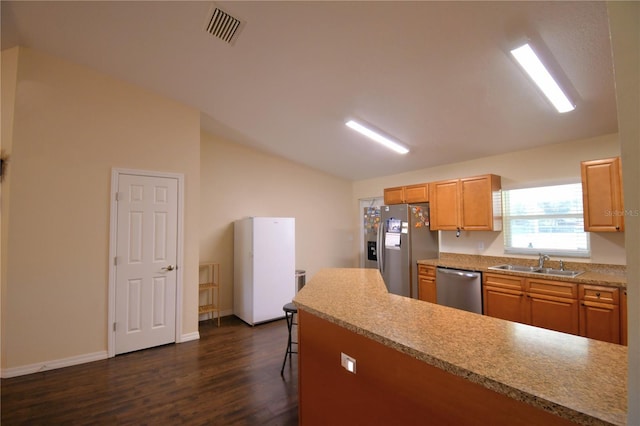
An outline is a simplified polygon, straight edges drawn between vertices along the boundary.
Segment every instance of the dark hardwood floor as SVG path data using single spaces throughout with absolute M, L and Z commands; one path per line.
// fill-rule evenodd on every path
M 200 340 L 148 349 L 82 365 L 1 380 L 1 425 L 209 425 L 297 425 L 298 419 L 297 355 L 293 355 L 292 364 L 288 362 L 282 380 L 280 371 L 286 347 L 287 329 L 285 321 L 281 320 L 250 327 L 235 317 L 223 317 L 220 329 L 211 321 L 200 322 Z

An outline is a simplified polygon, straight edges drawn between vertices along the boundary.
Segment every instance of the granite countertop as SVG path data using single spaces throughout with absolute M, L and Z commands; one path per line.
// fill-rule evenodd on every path
M 572 282 L 579 284 L 590 284 L 626 288 L 626 266 L 572 262 L 565 262 L 565 269 L 572 270 L 581 270 L 585 272 L 575 277 L 567 277 L 530 273 L 502 270 L 492 270 L 488 267 L 504 264 L 514 264 L 526 266 L 533 266 L 537 260 L 517 258 L 502 257 L 448 253 L 441 253 L 439 258 L 418 260 L 419 264 L 494 273 L 547 279 Z M 545 266 L 559 268 L 559 261 L 552 260 L 545 262 Z
M 299 308 L 421 360 L 429 364 L 503 394 L 584 425 L 614 424 L 623 426 L 626 422 L 627 402 L 627 347 L 476 314 L 388 293 L 379 272 L 374 269 L 325 269 L 318 272 L 293 299 Z

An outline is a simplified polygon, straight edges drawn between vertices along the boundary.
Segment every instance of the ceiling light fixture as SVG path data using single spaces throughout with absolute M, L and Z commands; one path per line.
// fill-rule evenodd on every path
M 511 53 L 518 62 L 554 106 L 560 113 L 568 112 L 574 110 L 575 106 L 568 98 L 540 60 L 528 43 L 510 51 Z
M 361 124 L 353 120 L 348 120 L 345 124 L 349 127 L 392 150 L 400 154 L 405 154 L 409 152 L 409 149 L 394 141 Z

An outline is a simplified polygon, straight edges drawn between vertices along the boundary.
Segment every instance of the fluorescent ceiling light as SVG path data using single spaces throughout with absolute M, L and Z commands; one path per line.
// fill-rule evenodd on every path
M 511 50 L 511 53 L 518 62 L 524 69 L 558 111 L 561 113 L 571 111 L 576 108 L 567 97 L 537 56 L 529 44 L 525 44 L 515 49 Z
M 401 154 L 405 154 L 409 152 L 407 148 L 394 141 L 393 141 L 388 138 L 353 120 L 351 120 L 345 123 L 347 126 L 357 131 L 362 134 L 394 151 Z

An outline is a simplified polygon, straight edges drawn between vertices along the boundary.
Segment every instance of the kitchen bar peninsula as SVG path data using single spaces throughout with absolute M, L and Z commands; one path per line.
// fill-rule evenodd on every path
M 388 293 L 380 275 L 376 269 L 325 269 L 317 273 L 293 299 L 299 310 L 299 380 L 300 424 L 456 424 L 526 425 L 579 424 L 625 424 L 627 407 L 627 347 L 484 316 L 399 296 Z

